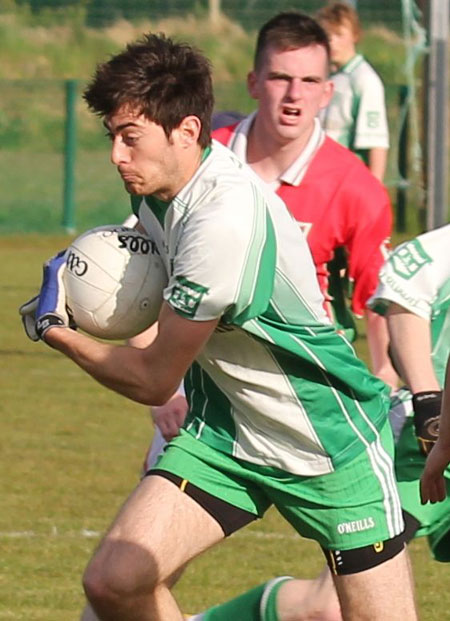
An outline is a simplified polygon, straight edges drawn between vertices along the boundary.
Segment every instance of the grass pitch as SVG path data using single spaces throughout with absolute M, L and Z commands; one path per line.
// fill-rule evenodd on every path
M 41 276 L 41 264 L 49 256 L 69 243 L 70 237 L 29 236 L 0 237 L 0 369 L 0 444 L 0 619 L 24 621 L 74 621 L 78 619 L 84 600 L 80 583 L 81 574 L 100 536 L 137 480 L 140 466 L 152 432 L 146 408 L 128 401 L 97 384 L 63 356 L 40 343 L 34 344 L 25 337 L 17 311 L 18 306 L 35 293 Z M 300 539 L 275 511 L 270 511 L 265 519 L 245 529 L 192 563 L 176 588 L 176 595 L 184 611 L 195 612 L 224 600 L 273 576 L 287 574 L 305 577 L 316 576 L 323 564 L 322 555 L 314 543 Z M 410 546 L 417 587 L 417 596 L 422 620 L 450 620 L 450 594 L 446 586 L 449 576 L 448 566 L 431 561 L 425 540 L 417 540 Z M 364 338 L 359 346 L 364 354 Z

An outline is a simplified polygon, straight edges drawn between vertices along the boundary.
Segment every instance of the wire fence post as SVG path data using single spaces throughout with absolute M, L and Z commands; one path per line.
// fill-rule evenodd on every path
M 69 234 L 75 232 L 75 202 L 74 198 L 75 178 L 76 143 L 77 139 L 76 114 L 77 80 L 66 80 L 65 85 L 66 117 L 65 122 L 64 161 L 63 207 L 62 225 Z
M 448 60 L 449 12 L 449 0 L 430 0 L 428 7 L 429 54 L 427 62 L 427 77 L 425 89 L 427 95 L 425 111 L 426 127 L 426 151 L 427 229 L 433 229 L 446 223 L 448 206 L 447 201 L 447 186 L 448 174 L 447 167 L 448 157 L 447 153 L 448 145 L 447 133 L 448 123 L 448 102 L 449 64 Z
M 401 127 L 398 146 L 398 168 L 400 175 L 400 180 L 397 189 L 396 214 L 396 229 L 399 233 L 407 231 L 406 222 L 407 194 L 409 169 L 408 168 L 408 157 L 409 143 L 408 139 L 409 125 L 409 111 L 406 109 L 404 121 Z M 406 106 L 409 94 L 409 90 L 407 85 L 401 85 L 399 89 L 399 107 L 401 111 Z

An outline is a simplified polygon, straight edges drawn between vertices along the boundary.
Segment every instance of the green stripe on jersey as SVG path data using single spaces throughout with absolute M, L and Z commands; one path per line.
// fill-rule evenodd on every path
M 236 431 L 232 413 L 232 405 L 226 396 L 211 379 L 198 363 L 194 362 L 185 378 L 185 389 L 190 409 L 183 427 L 196 438 L 202 437 L 202 440 L 223 452 L 233 454 L 234 450 L 234 439 L 236 435 Z M 221 421 L 214 431 L 210 426 L 205 426 L 204 422 L 211 419 Z
M 288 380 L 296 397 L 299 407 L 305 412 L 326 452 L 331 455 L 334 467 L 346 462 L 361 451 L 361 446 L 373 442 L 384 422 L 390 405 L 389 390 L 384 383 L 367 372 L 366 366 L 356 357 L 350 344 L 344 348 L 345 339 L 331 326 L 309 328 L 289 325 L 280 327 L 257 318 L 253 323 L 253 332 L 263 338 L 281 372 Z M 330 418 L 333 423 L 330 427 Z
M 277 253 L 277 244 L 273 224 L 262 195 L 253 188 L 253 200 L 255 204 L 253 228 L 243 272 L 240 279 L 239 291 L 233 308 L 225 314 L 223 318 L 226 323 L 232 323 L 240 326 L 250 318 L 257 316 L 265 311 L 272 295 Z

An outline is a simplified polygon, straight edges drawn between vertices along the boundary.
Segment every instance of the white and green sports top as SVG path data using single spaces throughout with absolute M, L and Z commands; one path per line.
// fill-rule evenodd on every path
M 378 437 L 378 431 L 384 424 L 389 406 L 388 392 L 383 383 L 373 377 L 356 357 L 350 344 L 339 335 L 326 317 L 312 259 L 306 241 L 281 199 L 261 185 L 256 176 L 228 149 L 213 141 L 212 147 L 194 176 L 169 205 L 149 197 L 134 197 L 134 209 L 141 223 L 154 239 L 165 262 L 170 278 L 163 297 L 177 313 L 195 322 L 221 317 L 219 325 L 186 376 L 185 383 L 190 409 L 184 427 L 190 434 L 218 450 L 256 464 L 274 467 L 301 475 L 318 475 L 333 471 L 336 466 L 348 462 Z
M 389 148 L 389 136 L 386 112 L 384 86 L 379 76 L 367 61 L 358 53 L 350 61 L 331 76 L 334 86 L 334 94 L 332 100 L 323 113 L 323 124 L 326 134 L 341 144 L 360 155 L 363 159 L 367 159 L 366 151 L 375 147 Z
M 396 248 L 380 272 L 380 283 L 376 292 L 369 302 L 370 306 L 377 312 L 384 315 L 390 302 L 395 302 L 415 314 L 429 321 L 432 335 L 432 357 L 434 369 L 439 382 L 443 386 L 446 364 L 450 350 L 450 224 L 421 235 L 415 239 L 402 244 Z

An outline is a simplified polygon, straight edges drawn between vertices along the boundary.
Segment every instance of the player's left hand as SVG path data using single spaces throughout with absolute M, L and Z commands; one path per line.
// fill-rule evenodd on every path
M 151 408 L 151 414 L 154 422 L 158 427 L 165 440 L 168 441 L 177 436 L 186 416 L 188 408 L 186 397 L 177 391 L 164 405 Z
M 442 391 L 425 391 L 423 392 L 415 393 L 412 400 L 414 413 L 414 427 L 420 450 L 424 456 L 428 455 L 438 439 L 439 429 L 439 421 L 442 398 Z
M 40 340 L 45 340 L 45 334 L 51 327 L 74 327 L 73 323 L 66 307 L 66 299 L 64 286 L 62 278 L 65 267 L 65 251 L 61 251 L 45 263 L 43 269 L 43 278 L 40 293 L 36 296 L 24 304 L 19 309 L 27 336 L 34 341 Z
M 437 440 L 426 461 L 425 468 L 420 481 L 420 493 L 422 505 L 428 502 L 434 503 L 446 499 L 446 483 L 443 474 L 450 461 L 450 449 L 443 447 L 441 442 Z

